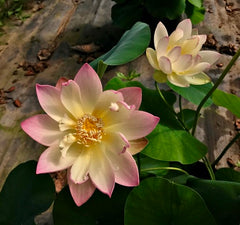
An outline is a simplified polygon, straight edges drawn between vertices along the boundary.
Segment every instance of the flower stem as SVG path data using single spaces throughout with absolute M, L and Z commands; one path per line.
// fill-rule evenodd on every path
M 202 159 L 204 163 L 205 164 L 210 176 L 212 180 L 215 180 L 215 175 L 213 171 L 212 167 L 207 157 L 205 155 Z
M 155 85 L 156 89 L 158 92 L 160 96 L 168 108 L 173 115 L 174 113 L 174 115 L 177 119 L 181 125 L 184 130 L 188 132 L 188 129 L 186 128 L 184 123 L 181 119 L 180 115 L 177 114 L 174 110 L 169 104 L 162 93 L 158 86 L 157 82 L 155 80 Z
M 217 88 L 229 71 L 236 61 L 240 55 L 240 48 L 235 55 L 233 57 L 229 63 L 226 67 L 221 75 L 217 81 L 214 85 L 209 91 L 205 97 L 203 98 L 198 107 L 196 111 L 196 113 L 194 119 L 192 131 L 192 135 L 194 136 L 200 111 L 202 107 L 208 99 L 213 93 Z
M 217 158 L 212 164 L 213 167 L 218 163 L 228 150 L 233 144 L 240 136 L 240 132 L 238 132 L 235 136 L 226 146 L 221 153 Z
M 143 172 L 155 170 L 172 170 L 179 171 L 187 175 L 189 175 L 189 173 L 184 170 L 180 168 L 174 167 L 153 167 L 155 168 L 150 168 L 142 169 L 141 172 Z

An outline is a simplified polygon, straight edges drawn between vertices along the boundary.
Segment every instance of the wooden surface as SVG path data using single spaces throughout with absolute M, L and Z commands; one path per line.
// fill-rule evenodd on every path
M 39 11 L 32 13 L 31 17 L 19 26 L 10 24 L 4 28 L 7 33 L 0 38 L 0 88 L 6 90 L 15 85 L 15 90 L 10 93 L 5 93 L 6 96 L 14 100 L 18 99 L 22 103 L 20 107 L 16 107 L 10 99 L 4 104 L 0 104 L 0 190 L 6 177 L 11 170 L 20 163 L 32 159 L 38 159 L 39 155 L 45 148 L 34 141 L 21 130 L 20 123 L 26 118 L 42 112 L 37 100 L 35 92 L 35 83 L 55 85 L 59 77 L 65 77 L 72 78 L 76 73 L 80 67 L 79 60 L 79 54 L 71 50 L 71 46 L 87 43 L 98 42 L 97 44 L 108 43 L 112 38 L 116 38 L 109 24 L 111 21 L 110 14 L 110 10 L 113 3 L 111 0 L 94 0 L 80 1 L 64 30 L 59 30 L 66 20 L 66 16 L 73 10 L 74 6 L 71 0 L 54 0 L 50 1 L 43 1 L 44 8 Z M 226 1 L 205 0 L 206 11 L 207 10 L 204 22 L 199 25 L 200 33 L 204 33 L 213 34 L 218 43 L 214 46 L 219 50 L 223 46 L 231 44 L 239 47 L 240 11 L 236 10 L 230 13 L 226 8 Z M 213 107 L 203 112 L 197 131 L 198 138 L 206 143 L 210 150 L 209 156 L 212 161 L 225 146 L 231 138 L 235 135 L 234 122 L 236 118 L 229 112 L 220 107 Z M 44 71 L 32 76 L 25 76 L 26 71 L 18 66 L 24 61 L 34 63 L 38 62 L 37 54 L 40 49 L 47 48 L 56 41 L 56 48 L 51 57 L 47 62 L 50 65 Z M 132 69 L 134 69 L 143 75 L 138 79 L 143 82 L 146 86 L 153 88 L 153 81 L 151 77 L 153 71 L 147 62 L 145 56 L 143 56 L 133 62 L 126 65 L 114 68 L 107 73 L 106 77 L 114 75 L 116 71 L 126 72 Z M 226 91 L 240 95 L 240 64 L 238 59 L 237 63 L 228 75 L 220 87 Z M 232 57 L 224 53 L 217 63 L 222 63 L 224 67 L 218 68 L 215 64 L 209 73 L 214 82 Z M 239 158 L 239 141 L 231 147 L 231 149 L 224 159 L 220 162 L 219 166 L 227 166 L 226 161 L 226 157 L 230 157 L 236 163 Z M 240 3 L 235 0 L 232 8 L 240 8 Z M 56 35 L 60 32 L 64 32 L 56 40 Z M 195 107 L 186 102 L 184 106 Z

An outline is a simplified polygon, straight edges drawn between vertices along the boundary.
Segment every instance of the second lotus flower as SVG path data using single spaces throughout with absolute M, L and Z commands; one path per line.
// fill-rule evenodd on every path
M 144 137 L 150 133 L 155 127 L 160 119 L 148 113 L 138 110 L 140 106 L 142 97 L 141 89 L 137 87 L 124 88 L 117 91 L 102 91 L 102 87 L 100 79 L 93 69 L 86 63 L 80 70 L 74 79 L 68 81 L 60 80 L 55 87 L 48 85 L 36 85 L 38 99 L 42 107 L 47 114 L 43 114 L 37 115 L 25 120 L 21 125 L 24 131 L 38 142 L 49 147 L 41 154 L 37 167 L 37 173 L 48 173 L 68 169 L 68 182 L 72 196 L 76 204 L 80 206 L 88 200 L 97 188 L 104 193 L 110 196 L 114 188 L 115 182 L 125 186 L 135 186 L 139 184 L 139 177 L 137 165 L 132 155 L 141 151 L 146 146 L 147 141 Z
M 154 38 L 154 43 L 155 49 L 149 48 L 145 51 L 149 62 L 155 70 L 154 77 L 155 80 L 160 83 L 166 82 L 167 80 L 171 83 L 177 86 L 183 87 L 187 87 L 191 84 L 199 85 L 204 84 L 210 82 L 210 79 L 203 71 L 207 70 L 210 66 L 218 60 L 220 54 L 214 51 L 210 51 L 206 50 L 200 51 L 202 47 L 206 40 L 206 35 L 198 35 L 197 30 L 193 30 L 191 21 L 187 19 L 179 23 L 175 31 L 174 30 L 169 37 L 167 30 L 163 24 L 160 21 L 155 31 Z

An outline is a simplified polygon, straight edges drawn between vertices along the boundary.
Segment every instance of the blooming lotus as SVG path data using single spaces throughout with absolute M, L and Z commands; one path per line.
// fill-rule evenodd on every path
M 159 121 L 159 118 L 148 113 L 138 110 L 140 106 L 142 96 L 140 87 L 130 87 L 121 89 L 117 91 L 112 90 L 102 91 L 101 81 L 96 73 L 88 64 L 84 64 L 73 80 L 61 80 L 57 83 L 56 87 L 48 85 L 36 85 L 37 96 L 41 106 L 47 114 L 42 114 L 31 117 L 22 122 L 22 129 L 36 141 L 48 147 L 40 156 L 37 166 L 37 174 L 54 172 L 67 169 L 67 178 L 71 194 L 76 204 L 79 206 L 86 202 L 94 192 L 96 188 L 110 197 L 114 188 L 115 183 L 126 186 L 135 186 L 139 184 L 139 177 L 137 165 L 132 155 L 141 151 L 146 146 L 147 141 L 144 137 L 150 133 L 155 127 Z
M 210 79 L 203 71 L 209 68 L 212 64 L 218 60 L 220 54 L 214 51 L 207 51 L 209 50 L 199 51 L 202 47 L 206 40 L 206 35 L 198 35 L 196 30 L 192 30 L 192 25 L 190 20 L 186 19 L 179 23 L 175 31 L 174 30 L 169 37 L 167 30 L 163 24 L 159 22 L 156 28 L 154 35 L 154 45 L 156 50 L 147 47 L 146 54 L 149 62 L 155 70 L 154 74 L 154 78 L 157 82 L 162 83 L 168 81 L 177 86 L 183 87 L 187 87 L 191 84 L 197 85 L 201 85 L 210 82 Z

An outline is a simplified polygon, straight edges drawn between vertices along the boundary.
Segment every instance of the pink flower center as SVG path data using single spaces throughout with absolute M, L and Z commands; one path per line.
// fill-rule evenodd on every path
M 85 147 L 89 147 L 91 145 L 95 143 L 100 143 L 102 139 L 104 132 L 103 128 L 104 124 L 102 120 L 103 119 L 98 118 L 88 114 L 86 114 L 79 119 L 78 118 L 77 124 L 75 128 L 76 129 L 76 133 L 75 135 L 77 139 L 77 143 L 85 145 Z

